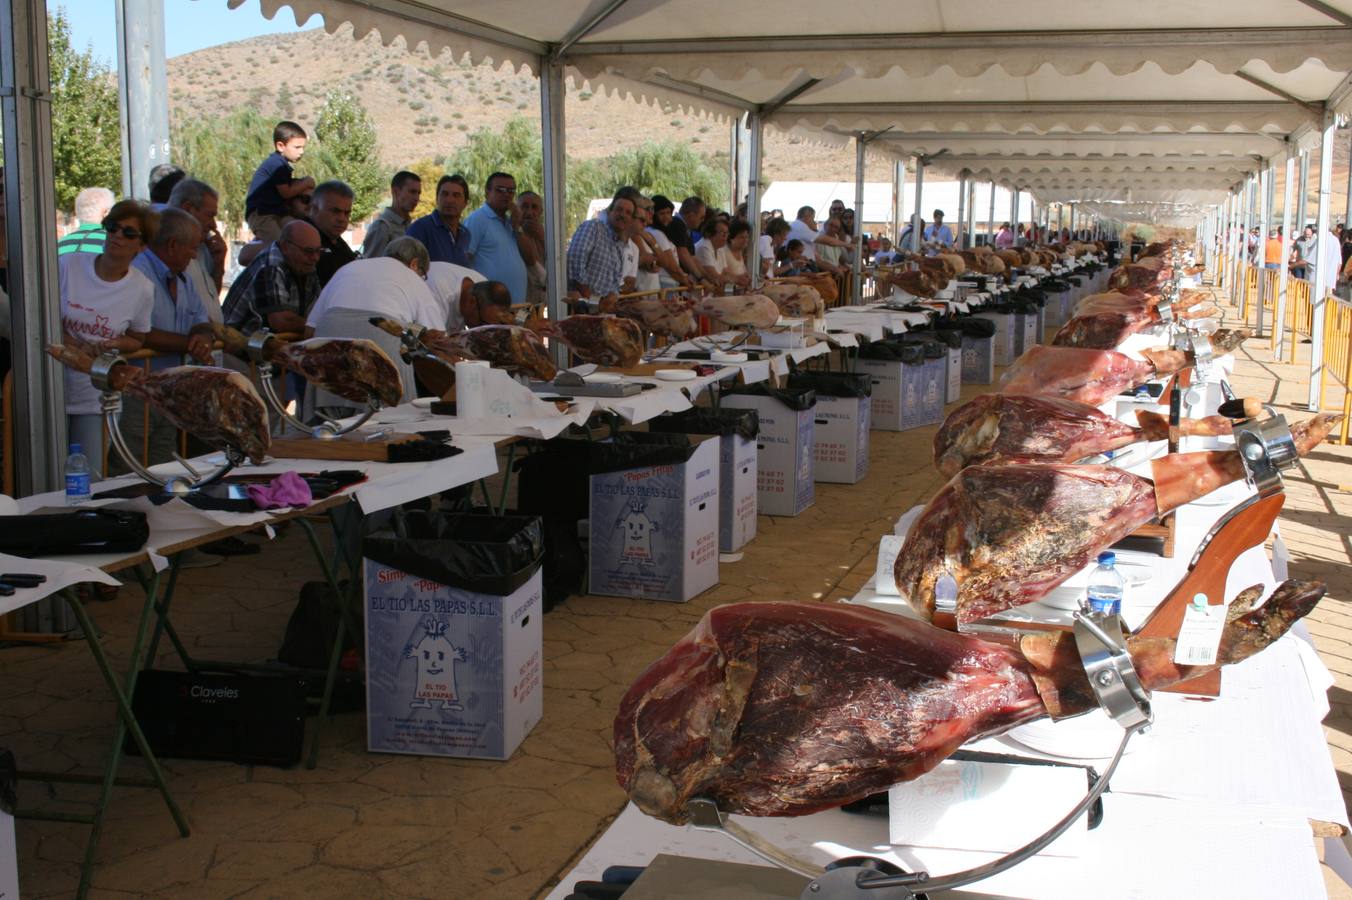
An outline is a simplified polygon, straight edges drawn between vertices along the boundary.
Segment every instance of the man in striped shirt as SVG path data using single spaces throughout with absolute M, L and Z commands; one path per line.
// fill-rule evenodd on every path
M 116 201 L 112 191 L 101 187 L 92 187 L 81 190 L 75 199 L 75 213 L 80 225 L 57 243 L 58 257 L 73 253 L 89 253 L 98 254 L 102 252 L 106 235 L 102 222 Z
M 617 191 L 604 216 L 586 220 L 579 225 L 569 243 L 567 253 L 567 272 L 569 291 L 575 291 L 585 299 L 600 302 L 604 310 L 618 295 L 623 279 L 625 248 L 629 242 L 629 229 L 639 201 L 643 195 L 635 188 L 626 185 Z

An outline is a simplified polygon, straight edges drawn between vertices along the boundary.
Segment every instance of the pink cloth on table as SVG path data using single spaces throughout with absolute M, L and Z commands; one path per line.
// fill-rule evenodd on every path
M 294 471 L 289 471 L 279 475 L 268 485 L 247 485 L 247 494 L 258 508 L 265 510 L 286 507 L 301 507 L 310 505 L 313 501 L 313 496 L 308 483 Z

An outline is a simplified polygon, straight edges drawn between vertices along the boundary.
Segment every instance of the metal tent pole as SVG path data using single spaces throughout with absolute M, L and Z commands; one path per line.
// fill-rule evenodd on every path
M 0 0 L 0 122 L 3 126 L 4 180 L 9 289 L 14 421 L 24 425 L 15 429 L 14 455 L 15 491 L 20 496 L 56 489 L 61 482 L 66 449 L 63 378 L 58 363 L 42 352 L 42 347 L 62 339 L 58 285 L 50 87 L 48 64 L 48 20 L 44 0 Z
M 917 157 L 916 166 L 916 182 L 914 211 L 912 215 L 911 224 L 915 226 L 919 224 L 920 212 L 923 208 L 923 191 L 926 162 L 924 157 Z M 912 227 L 911 248 L 912 252 L 919 252 L 922 235 L 919 227 Z
M 149 175 L 154 167 L 170 161 L 170 145 L 163 0 L 116 0 L 119 104 L 121 127 L 123 196 L 149 198 Z
M 899 238 L 905 217 L 904 193 L 906 174 L 906 165 L 904 160 L 895 160 L 893 168 L 893 203 L 891 225 L 891 234 L 895 245 Z M 894 246 L 895 251 L 901 250 L 900 246 Z
M 746 199 L 749 187 L 748 183 L 751 177 L 750 142 L 751 140 L 747 123 L 750 113 L 746 113 L 732 125 L 733 165 L 731 176 L 732 195 L 731 206 L 734 213 L 738 204 Z
M 996 186 L 993 180 L 989 182 L 990 187 L 990 191 L 988 215 L 988 228 L 986 240 L 988 246 L 994 247 L 994 236 L 995 196 Z
M 1312 287 L 1311 305 L 1312 309 L 1310 378 L 1308 406 L 1312 412 L 1318 412 L 1322 405 L 1324 370 L 1324 327 L 1326 297 L 1336 285 L 1337 271 L 1331 272 L 1323 262 L 1324 250 L 1332 239 L 1330 218 L 1333 148 L 1337 122 L 1336 116 L 1327 109 L 1324 114 L 1320 148 L 1319 190 L 1315 248 L 1315 278 Z
M 546 285 L 549 319 L 561 321 L 567 314 L 563 299 L 567 290 L 566 245 L 566 172 L 564 63 L 543 55 L 539 61 L 542 149 L 543 153 L 542 190 L 544 206 Z M 564 361 L 566 351 L 561 342 L 555 341 L 555 355 L 560 362 Z
M 1016 186 L 1012 191 L 1011 196 L 1011 215 L 1010 213 L 1011 226 L 1015 240 L 1014 245 L 1019 246 L 1020 220 L 1020 206 L 1021 192 Z
M 760 220 L 763 123 L 761 113 L 752 111 L 747 113 L 746 120 L 748 169 L 747 188 L 747 213 L 750 230 L 750 244 L 752 257 L 754 261 L 751 274 L 753 288 L 758 288 L 761 283 L 761 261 L 759 255 Z
M 967 193 L 966 188 L 967 180 L 966 169 L 959 173 L 959 185 L 957 231 L 955 245 L 957 249 L 965 249 L 965 218 Z
M 1292 219 L 1293 192 L 1296 163 L 1295 157 L 1288 152 L 1285 162 L 1282 216 L 1282 247 L 1278 283 L 1278 290 L 1274 314 L 1273 331 L 1275 342 L 1273 349 L 1275 361 L 1283 361 L 1283 334 L 1285 327 L 1289 280 L 1289 266 Z
M 976 180 L 969 175 L 967 182 L 967 191 L 968 227 L 966 231 L 967 238 L 964 244 L 964 249 L 969 249 L 975 245 L 974 225 L 975 217 Z
M 1264 166 L 1259 173 L 1258 195 L 1259 205 L 1259 232 L 1254 261 L 1257 271 L 1257 304 L 1255 334 L 1262 335 L 1264 322 L 1264 308 L 1267 298 L 1266 255 L 1266 242 L 1270 227 L 1271 209 L 1269 202 L 1272 172 L 1270 166 Z
M 865 152 L 868 140 L 866 135 L 860 133 L 855 136 L 856 163 L 855 182 L 855 203 L 853 232 L 852 237 L 854 252 L 851 268 L 852 272 L 851 305 L 859 306 L 862 300 L 862 267 L 863 249 L 862 230 L 864 211 Z
M 1345 202 L 1343 223 L 1345 230 L 1345 239 L 1347 236 L 1347 229 L 1352 226 L 1352 166 L 1349 167 L 1347 186 L 1345 196 Z M 1349 144 L 1352 145 L 1352 127 L 1348 127 L 1349 139 Z M 1352 154 L 1352 148 L 1351 146 L 1348 153 Z

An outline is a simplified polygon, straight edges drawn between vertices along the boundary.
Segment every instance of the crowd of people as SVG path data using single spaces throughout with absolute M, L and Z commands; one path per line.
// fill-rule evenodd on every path
M 1334 225 L 1322 240 L 1317 234 L 1317 226 L 1312 223 L 1304 226 L 1299 236 L 1293 240 L 1285 239 L 1282 226 L 1274 227 L 1263 239 L 1260 226 L 1253 226 L 1245 237 L 1247 256 L 1253 264 L 1268 269 L 1279 269 L 1284 257 L 1291 276 L 1313 282 L 1321 266 L 1332 275 L 1327 282 L 1330 289 L 1346 299 L 1352 294 L 1352 229 L 1340 224 Z

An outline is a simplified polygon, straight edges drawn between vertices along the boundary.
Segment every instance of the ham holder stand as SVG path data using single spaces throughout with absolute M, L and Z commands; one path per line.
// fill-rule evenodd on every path
M 310 426 L 288 412 L 285 405 L 278 396 L 274 384 L 275 367 L 265 357 L 265 346 L 276 337 L 269 331 L 261 328 L 249 336 L 246 348 L 248 356 L 255 365 L 259 390 L 273 414 L 289 426 L 312 440 L 324 442 L 333 441 L 355 431 L 367 422 L 381 407 L 381 401 L 373 393 L 367 396 L 367 409 L 353 421 L 346 425 L 327 419 L 318 425 Z
M 233 469 L 246 461 L 247 456 L 236 447 L 225 448 L 225 462 L 206 473 L 200 473 L 177 453 L 173 457 L 189 474 L 163 477 L 150 472 L 131 451 L 120 429 L 119 419 L 122 408 L 122 393 L 111 388 L 109 377 L 118 366 L 127 365 L 126 361 L 115 353 L 104 353 L 96 358 L 90 370 L 90 378 L 94 386 L 101 391 L 101 405 L 111 445 L 128 469 L 149 484 L 161 487 L 166 495 L 183 496 L 217 482 Z
M 693 827 L 718 833 L 776 865 L 809 879 L 801 900 L 936 900 L 941 897 L 974 898 L 988 895 L 952 891 L 1010 869 L 1045 849 L 1091 808 L 1106 789 L 1131 737 L 1149 727 L 1152 720 L 1150 696 L 1141 684 L 1126 648 L 1126 636 L 1120 616 L 1077 612 L 1072 630 L 1086 676 L 1102 710 L 1124 729 L 1122 739 L 1105 772 L 1071 811 L 1043 835 L 1021 848 L 984 865 L 948 875 L 933 876 L 926 872 L 906 873 L 888 861 L 870 857 L 850 857 L 833 862 L 823 871 L 779 848 L 723 814 L 712 800 L 694 799 L 687 807 Z M 1284 418 L 1266 406 L 1267 417 L 1238 420 L 1232 429 L 1248 482 L 1257 493 L 1225 514 L 1201 541 L 1186 574 L 1135 634 L 1173 638 L 1179 635 L 1188 604 L 1225 604 L 1226 578 L 1236 557 L 1265 540 L 1285 500 L 1281 472 L 1299 459 L 1290 429 Z M 1219 689 L 1219 669 L 1174 687 L 1180 692 L 1215 695 Z M 1242 409 L 1242 400 L 1221 405 L 1222 415 Z

